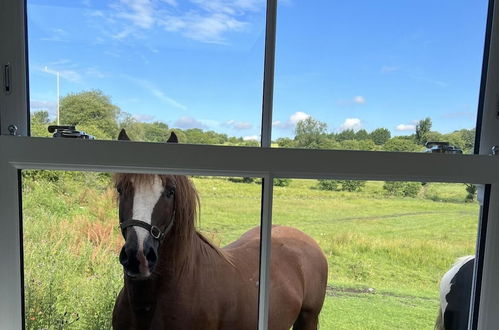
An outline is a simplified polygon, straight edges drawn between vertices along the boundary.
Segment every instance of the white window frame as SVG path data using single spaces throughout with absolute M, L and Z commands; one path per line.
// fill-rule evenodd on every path
M 2 0 L 0 6 L 0 44 L 10 46 L 0 48 L 0 63 L 3 70 L 5 64 L 10 64 L 13 87 L 9 93 L 0 92 L 0 246 L 2 261 L 0 268 L 0 329 L 18 329 L 24 326 L 23 300 L 22 223 L 20 185 L 20 171 L 24 169 L 47 169 L 119 172 L 158 173 L 263 177 L 264 181 L 262 192 L 262 231 L 259 309 L 259 329 L 267 329 L 270 250 L 269 246 L 272 217 L 272 181 L 274 177 L 295 178 L 332 178 L 339 179 L 462 182 L 488 184 L 484 214 L 478 244 L 478 260 L 475 272 L 482 275 L 475 278 L 476 289 L 469 329 L 499 329 L 499 283 L 494 276 L 499 266 L 499 203 L 489 202 L 499 200 L 499 157 L 488 155 L 492 147 L 499 144 L 499 116 L 497 111 L 499 84 L 499 20 L 492 19 L 499 16 L 499 10 L 492 0 L 490 4 L 480 99 L 480 155 L 460 155 L 321 150 L 306 150 L 270 148 L 276 16 L 276 0 L 267 0 L 267 19 L 262 120 L 262 147 L 257 148 L 114 141 L 91 141 L 72 139 L 28 138 L 28 102 L 26 52 L 26 21 L 24 1 Z M 7 127 L 12 124 L 17 125 L 19 136 L 8 136 Z M 1 78 L 2 89 L 6 82 Z

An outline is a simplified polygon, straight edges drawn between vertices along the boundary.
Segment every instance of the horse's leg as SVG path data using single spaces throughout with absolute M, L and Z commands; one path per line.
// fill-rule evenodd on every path
M 293 326 L 293 330 L 314 330 L 318 329 L 319 317 L 319 313 L 312 312 L 310 311 L 306 311 L 302 310 L 300 313 L 298 318 L 295 322 Z

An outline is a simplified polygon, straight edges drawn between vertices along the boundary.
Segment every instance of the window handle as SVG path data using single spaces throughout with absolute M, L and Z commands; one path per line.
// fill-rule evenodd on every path
M 11 71 L 10 64 L 5 64 L 4 67 L 4 89 L 5 93 L 10 93 L 11 91 Z

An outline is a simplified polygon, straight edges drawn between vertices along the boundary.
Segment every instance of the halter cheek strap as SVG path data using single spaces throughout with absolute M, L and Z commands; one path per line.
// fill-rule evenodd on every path
M 126 239 L 126 230 L 128 227 L 137 226 L 146 229 L 150 233 L 152 237 L 161 242 L 168 233 L 172 228 L 174 223 L 175 215 L 175 195 L 173 190 L 172 192 L 174 199 L 173 203 L 174 207 L 168 226 L 162 231 L 159 228 L 144 221 L 135 219 L 130 219 L 123 222 L 120 225 L 123 237 Z

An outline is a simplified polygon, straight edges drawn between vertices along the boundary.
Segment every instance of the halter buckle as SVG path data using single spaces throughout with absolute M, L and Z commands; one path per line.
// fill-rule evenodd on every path
M 152 227 L 151 225 L 150 233 L 155 239 L 159 239 L 160 238 L 162 234 L 159 228 L 153 225 Z

